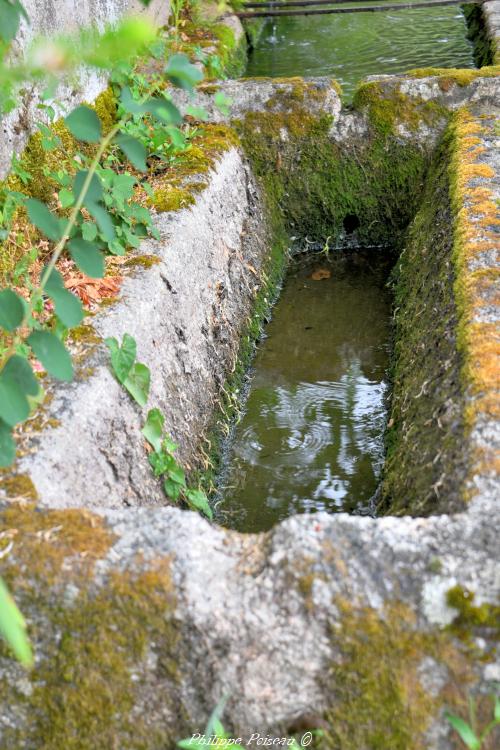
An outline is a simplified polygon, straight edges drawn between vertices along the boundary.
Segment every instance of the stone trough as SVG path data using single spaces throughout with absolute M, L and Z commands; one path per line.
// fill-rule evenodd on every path
M 45 429 L 29 424 L 20 438 L 21 452 L 13 474 L 5 484 L 2 515 L 3 567 L 30 626 L 36 654 L 36 669 L 28 676 L 4 653 L 1 659 L 0 745 L 6 748 L 174 748 L 176 739 L 202 730 L 213 707 L 227 694 L 223 721 L 231 736 L 247 742 L 254 732 L 277 739 L 323 726 L 322 748 L 452 749 L 455 745 L 443 714 L 445 707 L 463 715 L 470 695 L 477 700 L 480 721 L 487 723 L 500 672 L 496 649 L 500 616 L 498 468 L 498 294 L 494 286 L 498 271 L 500 175 L 498 121 L 500 90 L 496 68 L 479 71 L 418 72 L 415 77 L 375 77 L 360 87 L 353 108 L 343 110 L 337 90 L 326 79 L 226 82 L 219 87 L 233 99 L 231 122 L 243 146 L 230 146 L 216 160 L 193 206 L 156 216 L 160 240 L 144 242 L 136 268 L 126 278 L 118 301 L 95 316 L 84 340 L 72 342 L 81 360 L 74 384 L 49 388 L 50 398 L 43 408 Z M 150 406 L 161 406 L 184 462 L 198 467 L 223 384 L 233 368 L 257 300 L 267 295 L 271 253 L 309 214 L 342 241 L 343 214 L 353 210 L 347 190 L 353 179 L 360 244 L 393 236 L 402 248 L 400 282 L 406 284 L 396 330 L 399 337 L 413 329 L 412 347 L 399 346 L 399 379 L 394 384 L 395 452 L 387 483 L 388 515 L 376 518 L 320 514 L 292 517 L 264 535 L 244 535 L 223 529 L 193 513 L 165 505 L 160 487 L 151 476 L 140 428 L 144 416 L 113 379 L 102 338 L 130 333 L 138 340 L 138 357 L 154 373 Z M 426 340 L 438 329 L 433 356 L 426 356 Z M 443 399 L 451 371 L 460 385 Z M 216 120 L 208 92 L 198 98 Z M 408 410 L 415 428 L 409 433 Z

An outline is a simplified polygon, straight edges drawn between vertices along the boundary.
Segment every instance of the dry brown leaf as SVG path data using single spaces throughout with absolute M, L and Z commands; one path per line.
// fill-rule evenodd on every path
M 330 270 L 323 268 L 321 268 L 316 270 L 312 273 L 310 278 L 316 281 L 330 278 L 331 276 L 331 271 L 328 271 Z

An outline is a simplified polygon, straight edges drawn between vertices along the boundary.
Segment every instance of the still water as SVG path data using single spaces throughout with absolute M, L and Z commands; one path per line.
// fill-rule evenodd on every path
M 295 513 L 311 513 L 316 511 L 370 513 L 383 461 L 383 435 L 386 417 L 387 372 L 390 352 L 390 295 L 386 288 L 389 265 L 386 252 L 362 251 L 339 255 L 330 262 L 324 260 L 293 265 L 253 363 L 251 382 L 243 416 L 236 427 L 223 480 L 225 497 L 219 507 L 220 523 L 242 531 L 268 530 L 278 521 Z
M 279 19 L 275 25 L 269 19 L 257 48 L 251 54 L 246 76 L 332 76 L 341 83 L 346 99 L 351 96 L 357 82 L 369 75 L 401 73 L 417 67 L 474 67 L 472 45 L 466 38 L 466 23 L 458 6 L 409 10 L 302 17 Z

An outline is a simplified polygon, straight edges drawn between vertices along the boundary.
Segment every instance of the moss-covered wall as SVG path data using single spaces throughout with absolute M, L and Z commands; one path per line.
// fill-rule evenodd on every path
M 3 713 L 15 704 L 15 711 L 10 721 L 2 722 L 1 750 L 62 750 L 109 750 L 116 747 L 125 750 L 163 750 L 174 745 L 183 722 L 183 713 L 176 697 L 178 650 L 177 630 L 169 615 L 176 605 L 168 558 L 158 560 L 144 568 L 138 556 L 135 568 L 108 570 L 100 584 L 93 584 L 96 563 L 103 560 L 115 538 L 100 518 L 83 510 L 39 511 L 33 506 L 13 505 L 2 509 L 0 517 L 0 535 L 2 550 L 15 538 L 14 547 L 2 569 L 2 575 L 16 593 L 17 603 L 30 621 L 30 635 L 35 649 L 36 661 L 33 672 L 21 678 L 4 643 L 0 647 L 0 699 Z M 156 678 L 163 684 L 161 720 L 150 717 L 155 697 L 150 695 L 145 677 L 153 662 Z
M 424 150 L 417 145 L 399 143 L 387 116 L 383 128 L 373 117 L 371 134 L 353 138 L 342 144 L 334 142 L 330 135 L 332 117 L 326 114 L 312 114 L 306 101 L 312 97 L 320 98 L 326 94 L 297 78 L 289 90 L 279 90 L 273 100 L 268 101 L 269 112 L 251 112 L 235 124 L 254 171 L 274 205 L 274 211 L 281 216 L 289 233 L 323 243 L 329 238 L 330 247 L 343 244 L 346 234 L 345 225 L 357 224 L 356 243 L 363 245 L 396 245 L 416 209 L 427 161 Z M 391 103 L 392 111 L 398 104 Z
M 468 38 L 472 41 L 474 50 L 474 59 L 477 66 L 481 67 L 494 64 L 496 56 L 496 52 L 494 45 L 487 32 L 485 25 L 485 20 L 483 10 L 479 5 L 471 4 L 464 4 L 462 8 L 466 21 L 468 29 Z
M 467 469 L 466 445 L 464 438 L 464 401 L 460 375 L 461 361 L 457 346 L 458 317 L 454 295 L 455 271 L 452 254 L 453 246 L 452 216 L 449 192 L 449 163 L 454 144 L 452 134 L 448 133 L 437 153 L 428 175 L 420 209 L 412 222 L 393 276 L 396 309 L 394 334 L 392 403 L 386 441 L 387 456 L 384 471 L 383 492 L 379 508 L 381 512 L 422 514 L 459 509 L 462 502 L 461 492 Z

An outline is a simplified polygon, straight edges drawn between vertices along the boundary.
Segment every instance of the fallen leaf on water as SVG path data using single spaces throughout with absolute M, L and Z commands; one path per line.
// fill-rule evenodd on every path
M 311 278 L 312 279 L 316 281 L 326 279 L 331 277 L 331 271 L 328 271 L 330 270 L 323 268 L 321 268 L 316 270 L 312 273 Z

